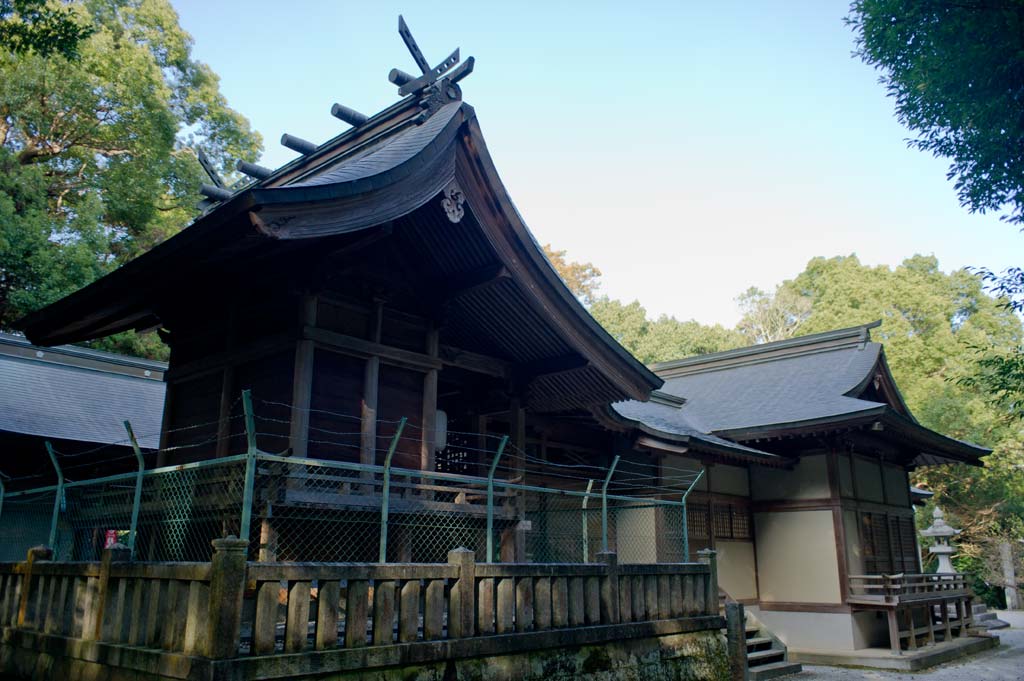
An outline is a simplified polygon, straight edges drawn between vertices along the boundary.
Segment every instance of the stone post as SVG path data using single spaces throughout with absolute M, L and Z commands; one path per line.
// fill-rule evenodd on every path
M 213 540 L 214 554 L 212 560 L 209 599 L 208 634 L 206 645 L 207 657 L 214 659 L 228 659 L 236 656 L 240 642 L 241 615 L 245 584 L 248 540 L 230 537 Z
M 449 612 L 449 637 L 453 639 L 470 637 L 474 636 L 475 612 L 475 553 L 467 548 L 458 548 L 448 552 L 448 563 L 459 567 L 459 576 L 451 590 Z
M 597 561 L 607 566 L 607 574 L 602 580 L 600 589 L 601 611 L 601 622 L 607 624 L 616 624 L 620 622 L 619 601 L 619 580 L 617 560 L 617 554 L 613 552 L 603 552 L 597 554 Z
M 705 614 L 710 615 L 716 615 L 719 611 L 719 607 L 717 561 L 717 552 L 710 549 L 698 551 L 699 562 L 709 565 L 709 577 L 706 581 L 705 586 Z
M 36 561 L 43 561 L 50 560 L 53 555 L 52 549 L 46 546 L 41 545 L 28 549 L 27 558 L 22 578 L 19 607 L 17 617 L 17 622 L 16 626 L 20 628 L 25 626 L 29 600 L 32 584 L 32 576 L 33 566 Z M 38 617 L 38 613 L 34 614 Z
M 84 631 L 84 639 L 98 641 L 102 640 L 103 630 L 103 625 L 108 597 L 111 566 L 112 562 L 126 562 L 130 560 L 131 550 L 123 544 L 116 543 L 102 551 L 101 558 L 100 572 L 97 585 L 95 601 L 90 605 L 94 611 L 92 632 Z
M 1017 584 L 1011 544 L 1005 541 L 1000 544 L 1000 555 L 1003 575 L 1004 587 L 1004 591 L 1006 599 L 1006 606 L 1008 610 L 1020 610 L 1020 601 L 1018 591 L 1016 585 Z
M 747 655 L 747 645 L 745 629 L 745 617 L 744 606 L 740 603 L 730 602 L 725 605 L 726 619 L 727 643 L 731 681 L 746 681 L 748 664 Z

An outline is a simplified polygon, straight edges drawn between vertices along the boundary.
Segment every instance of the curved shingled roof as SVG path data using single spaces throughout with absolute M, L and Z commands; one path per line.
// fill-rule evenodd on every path
M 691 431 L 742 442 L 807 429 L 827 430 L 832 427 L 878 421 L 921 449 L 915 464 L 932 464 L 959 461 L 975 463 L 990 450 L 943 436 L 918 424 L 904 404 L 886 365 L 882 344 L 870 341 L 869 331 L 880 324 L 876 323 L 658 364 L 652 368 L 666 381 L 662 391 L 681 398 L 682 405 L 673 409 L 657 403 L 632 401 L 613 405 L 620 415 L 670 434 Z

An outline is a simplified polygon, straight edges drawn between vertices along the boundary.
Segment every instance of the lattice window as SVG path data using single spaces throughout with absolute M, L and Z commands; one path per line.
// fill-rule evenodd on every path
M 732 529 L 733 533 L 732 538 L 737 539 L 745 539 L 747 540 L 752 538 L 751 525 L 751 519 L 749 509 L 737 506 L 732 506 Z
M 724 506 L 716 504 L 714 508 L 714 526 L 716 538 L 723 538 L 728 539 L 733 537 L 732 524 L 732 508 L 729 506 Z
M 865 571 L 870 574 L 916 573 L 919 568 L 913 518 L 877 513 L 860 513 Z
M 705 504 L 687 503 L 687 524 L 688 534 L 691 539 L 705 539 L 709 538 L 708 506 Z

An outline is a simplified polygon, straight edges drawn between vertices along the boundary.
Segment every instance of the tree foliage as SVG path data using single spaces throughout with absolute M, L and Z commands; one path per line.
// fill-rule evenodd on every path
M 231 178 L 236 159 L 255 160 L 262 143 L 245 118 L 229 107 L 219 90 L 218 79 L 209 67 L 191 58 L 192 38 L 179 26 L 177 16 L 167 0 L 82 0 L 60 7 L 91 32 L 80 42 L 76 60 L 57 52 L 0 50 L 0 160 L 6 173 L 0 189 L 0 207 L 12 220 L 0 243 L 0 327 L 68 293 L 161 242 L 187 225 L 197 215 L 198 186 L 206 178 L 196 156 L 200 147 L 224 176 Z M 159 352 L 159 342 L 116 341 L 106 343 L 112 349 Z M 25 258 L 31 243 L 33 258 Z
M 591 263 L 567 260 L 567 250 L 555 250 L 549 243 L 542 247 L 545 254 L 550 262 L 567 286 L 584 304 L 588 305 L 594 301 L 597 290 L 600 284 L 601 270 Z
M 72 10 L 60 3 L 44 0 L 0 0 L 0 49 L 18 54 L 31 52 L 45 57 L 55 53 L 70 59 L 77 57 L 79 44 L 92 33 L 92 29 L 76 20 Z
M 773 295 L 752 286 L 736 299 L 743 315 L 736 328 L 752 343 L 762 343 L 782 340 L 800 334 L 802 326 L 811 312 L 811 301 L 787 288 L 779 287 Z
M 650 319 L 644 307 L 637 301 L 627 304 L 604 296 L 595 301 L 590 309 L 591 314 L 614 338 L 643 363 L 653 363 L 730 349 L 747 344 L 745 337 L 740 332 L 718 325 L 704 325 L 694 320 L 680 321 L 664 314 L 656 319 Z
M 1024 0 L 961 0 L 955 3 L 932 0 L 854 0 L 847 21 L 856 33 L 857 55 L 868 64 L 880 70 L 889 95 L 895 99 L 897 118 L 917 136 L 908 143 L 913 147 L 950 160 L 949 178 L 954 181 L 961 204 L 973 211 L 984 212 L 1009 206 L 1008 220 L 1024 224 L 1024 95 Z

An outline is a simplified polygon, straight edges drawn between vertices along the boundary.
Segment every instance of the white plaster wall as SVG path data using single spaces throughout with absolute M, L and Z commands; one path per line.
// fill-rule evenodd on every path
M 724 465 L 714 465 L 709 471 L 712 492 L 739 496 L 750 497 L 750 492 L 747 469 L 739 467 Z
M 755 535 L 757 539 L 757 562 L 759 573 L 760 600 L 764 601 L 814 603 L 837 603 L 841 601 L 838 578 L 838 565 L 832 514 L 830 510 L 765 512 L 755 514 Z
M 883 503 L 881 472 L 877 461 L 853 456 L 853 468 L 858 495 L 860 499 L 879 503 Z
M 657 563 L 657 549 L 655 508 L 627 508 L 615 510 L 616 532 L 616 545 L 619 563 Z
M 752 484 L 751 497 L 756 500 L 818 499 L 830 497 L 826 456 L 821 455 L 803 457 L 791 471 L 765 468 L 757 471 L 751 478 Z
M 884 487 L 888 504 L 906 507 L 910 506 L 909 491 L 909 482 L 907 474 L 903 468 L 887 465 L 883 465 Z
M 834 650 L 855 650 L 857 646 L 854 633 L 853 615 L 844 613 L 819 613 L 768 611 L 755 607 L 749 607 L 751 613 L 789 648 L 799 650 L 825 651 Z
M 731 597 L 738 600 L 758 598 L 755 564 L 754 545 L 750 542 L 718 540 L 716 544 L 718 571 L 720 587 L 726 591 Z

